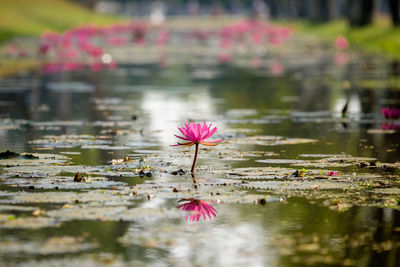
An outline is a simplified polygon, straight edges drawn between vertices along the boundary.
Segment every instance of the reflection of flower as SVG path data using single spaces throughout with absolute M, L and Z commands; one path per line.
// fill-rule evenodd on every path
M 392 123 L 392 124 L 383 123 L 381 126 L 381 129 L 384 130 L 398 130 L 400 129 L 400 125 Z
M 217 127 L 211 128 L 212 124 L 208 125 L 205 121 L 202 125 L 191 122 L 189 125 L 185 122 L 185 127 L 178 127 L 183 136 L 174 135 L 178 138 L 187 141 L 182 143 L 178 142 L 177 144 L 171 146 L 190 146 L 195 145 L 196 149 L 194 159 L 191 170 L 193 174 L 197 158 L 199 144 L 210 146 L 215 146 L 219 142 L 223 141 L 223 139 L 218 140 L 206 141 L 209 138 L 217 131 Z
M 386 117 L 384 118 L 392 119 L 396 119 L 400 117 L 400 110 L 399 108 L 395 108 L 383 107 L 385 108 L 381 108 L 381 113 Z
M 284 66 L 279 62 L 274 62 L 271 67 L 271 73 L 276 76 L 277 76 L 282 74 L 284 70 Z
M 177 202 L 187 202 L 177 206 L 177 208 L 181 209 L 184 211 L 189 211 L 190 213 L 191 214 L 185 217 L 186 220 L 195 221 L 199 221 L 201 217 L 202 216 L 206 221 L 207 219 L 207 215 L 210 220 L 211 220 L 217 215 L 217 211 L 209 204 L 204 201 L 195 199 L 191 198 L 187 199 L 182 199 Z
M 339 52 L 335 53 L 335 54 L 334 58 L 336 65 L 341 66 L 346 65 L 348 62 L 349 58 L 347 53 L 345 52 Z

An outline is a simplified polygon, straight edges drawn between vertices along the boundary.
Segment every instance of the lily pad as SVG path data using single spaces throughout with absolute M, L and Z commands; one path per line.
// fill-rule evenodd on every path
M 61 237 L 51 237 L 47 239 L 42 242 L 36 241 L 26 241 L 22 242 L 17 240 L 4 240 L 0 242 L 0 252 L 8 254 L 12 253 L 13 254 L 19 253 L 35 255 L 49 255 L 69 253 L 77 253 L 93 249 L 97 247 L 97 245 L 93 243 L 84 242 L 84 239 L 80 237 L 63 236 Z
M 0 211 L 31 211 L 37 209 L 34 207 L 22 206 L 12 205 L 0 205 Z
M 272 190 L 276 191 L 297 190 L 315 190 L 319 189 L 323 190 L 342 189 L 350 189 L 358 187 L 350 182 L 343 182 L 323 181 L 312 181 L 276 181 L 254 182 L 249 182 L 241 186 L 248 189 L 253 189 Z
M 44 217 L 18 217 L 16 218 L 11 220 L 9 219 L 2 222 L 0 222 L 0 228 L 24 229 L 34 229 L 59 226 L 59 222 L 56 220 L 52 218 Z
M 73 177 L 58 176 L 56 177 L 50 177 L 34 179 L 30 178 L 9 178 L 4 181 L 3 184 L 10 185 L 15 185 L 21 187 L 35 188 L 42 189 L 78 189 L 101 188 L 107 188 L 115 186 L 121 186 L 127 183 L 112 181 L 107 179 L 103 177 L 91 177 L 86 179 L 85 182 L 78 183 L 74 182 Z
M 108 145 L 112 144 L 111 137 L 109 136 L 103 136 L 81 135 L 58 135 L 60 136 L 52 135 L 47 135 L 42 139 L 38 139 L 30 141 L 29 143 L 37 147 L 42 147 L 65 148 L 71 148 L 78 147 L 83 146 L 81 147 L 92 145 Z
M 180 217 L 179 211 L 175 209 L 153 208 L 133 208 L 129 209 L 124 206 L 102 207 L 104 206 L 94 207 L 87 206 L 75 206 L 70 208 L 47 211 L 47 215 L 62 221 L 79 220 L 113 221 L 127 221 L 150 220 L 156 220 L 170 218 L 176 218 Z
M 14 204 L 33 203 L 84 203 L 89 202 L 98 203 L 102 203 L 106 205 L 120 205 L 125 204 L 127 205 L 131 202 L 129 201 L 135 199 L 131 196 L 127 195 L 128 193 L 121 190 L 93 190 L 86 192 L 47 192 L 31 193 L 23 192 L 15 194 L 11 196 L 7 199 L 0 199 L 0 203 L 10 203 Z
M 302 144 L 309 143 L 313 143 L 319 141 L 314 139 L 300 138 L 286 138 L 278 136 L 246 136 L 248 137 L 236 138 L 228 141 L 233 144 L 246 145 L 256 145 L 265 146 L 286 145 Z
M 67 162 L 68 158 L 65 156 L 57 154 L 52 154 L 32 153 L 34 154 L 30 154 L 34 158 L 26 157 L 16 157 L 8 159 L 1 159 L 0 161 L 0 165 L 7 166 L 40 166 L 44 165 L 61 164 Z

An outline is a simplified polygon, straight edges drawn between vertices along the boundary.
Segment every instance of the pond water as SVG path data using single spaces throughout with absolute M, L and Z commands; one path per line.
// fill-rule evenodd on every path
M 0 80 L 0 150 L 19 152 L 21 156 L 1 160 L 0 205 L 0 265 L 45 265 L 120 266 L 124 265 L 177 266 L 400 266 L 400 255 L 399 120 L 383 118 L 381 107 L 398 107 L 400 102 L 398 65 L 373 56 L 363 56 L 353 51 L 340 54 L 327 48 L 307 52 L 303 50 L 258 58 L 242 57 L 234 64 L 196 62 L 188 64 L 122 64 L 117 69 L 94 72 L 87 70 L 43 75 L 38 71 Z M 225 138 L 224 142 L 214 147 L 201 147 L 195 179 L 189 174 L 194 148 L 169 147 L 176 142 L 177 127 L 190 120 L 211 122 L 219 128 L 214 138 Z M 196 219 L 196 214 L 182 211 L 184 203 L 202 203 L 206 209 L 211 205 L 216 211 L 208 217 Z M 85 182 L 74 182 L 77 171 L 85 177 Z M 24 153 L 32 153 L 40 159 L 23 158 Z

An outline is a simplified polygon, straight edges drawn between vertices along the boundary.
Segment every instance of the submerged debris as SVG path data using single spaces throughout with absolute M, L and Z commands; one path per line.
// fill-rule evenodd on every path
M 25 159 L 39 159 L 39 157 L 35 156 L 32 154 L 22 154 L 22 155 L 16 152 L 13 152 L 8 150 L 4 152 L 1 152 L 0 155 L 0 159 L 8 159 L 15 158 L 19 157 Z
M 16 157 L 20 156 L 19 155 L 19 153 L 9 151 L 8 149 L 7 151 L 3 152 L 0 153 L 0 159 L 6 159 Z
M 179 169 L 178 171 L 174 171 L 170 173 L 173 175 L 178 175 L 179 173 L 180 176 L 185 174 L 185 170 L 184 172 L 183 169 Z
M 77 172 L 74 177 L 74 182 L 85 182 L 86 180 L 84 176 L 78 172 Z

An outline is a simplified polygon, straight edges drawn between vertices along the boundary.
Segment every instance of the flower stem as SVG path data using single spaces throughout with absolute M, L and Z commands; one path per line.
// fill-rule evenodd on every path
M 191 173 L 194 173 L 195 165 L 196 165 L 198 152 L 199 144 L 197 143 L 195 143 L 195 153 L 193 163 L 191 169 Z
M 197 184 L 196 178 L 193 172 L 191 175 L 192 176 L 192 180 L 194 185 L 194 189 L 198 190 L 196 189 L 198 189 Z

